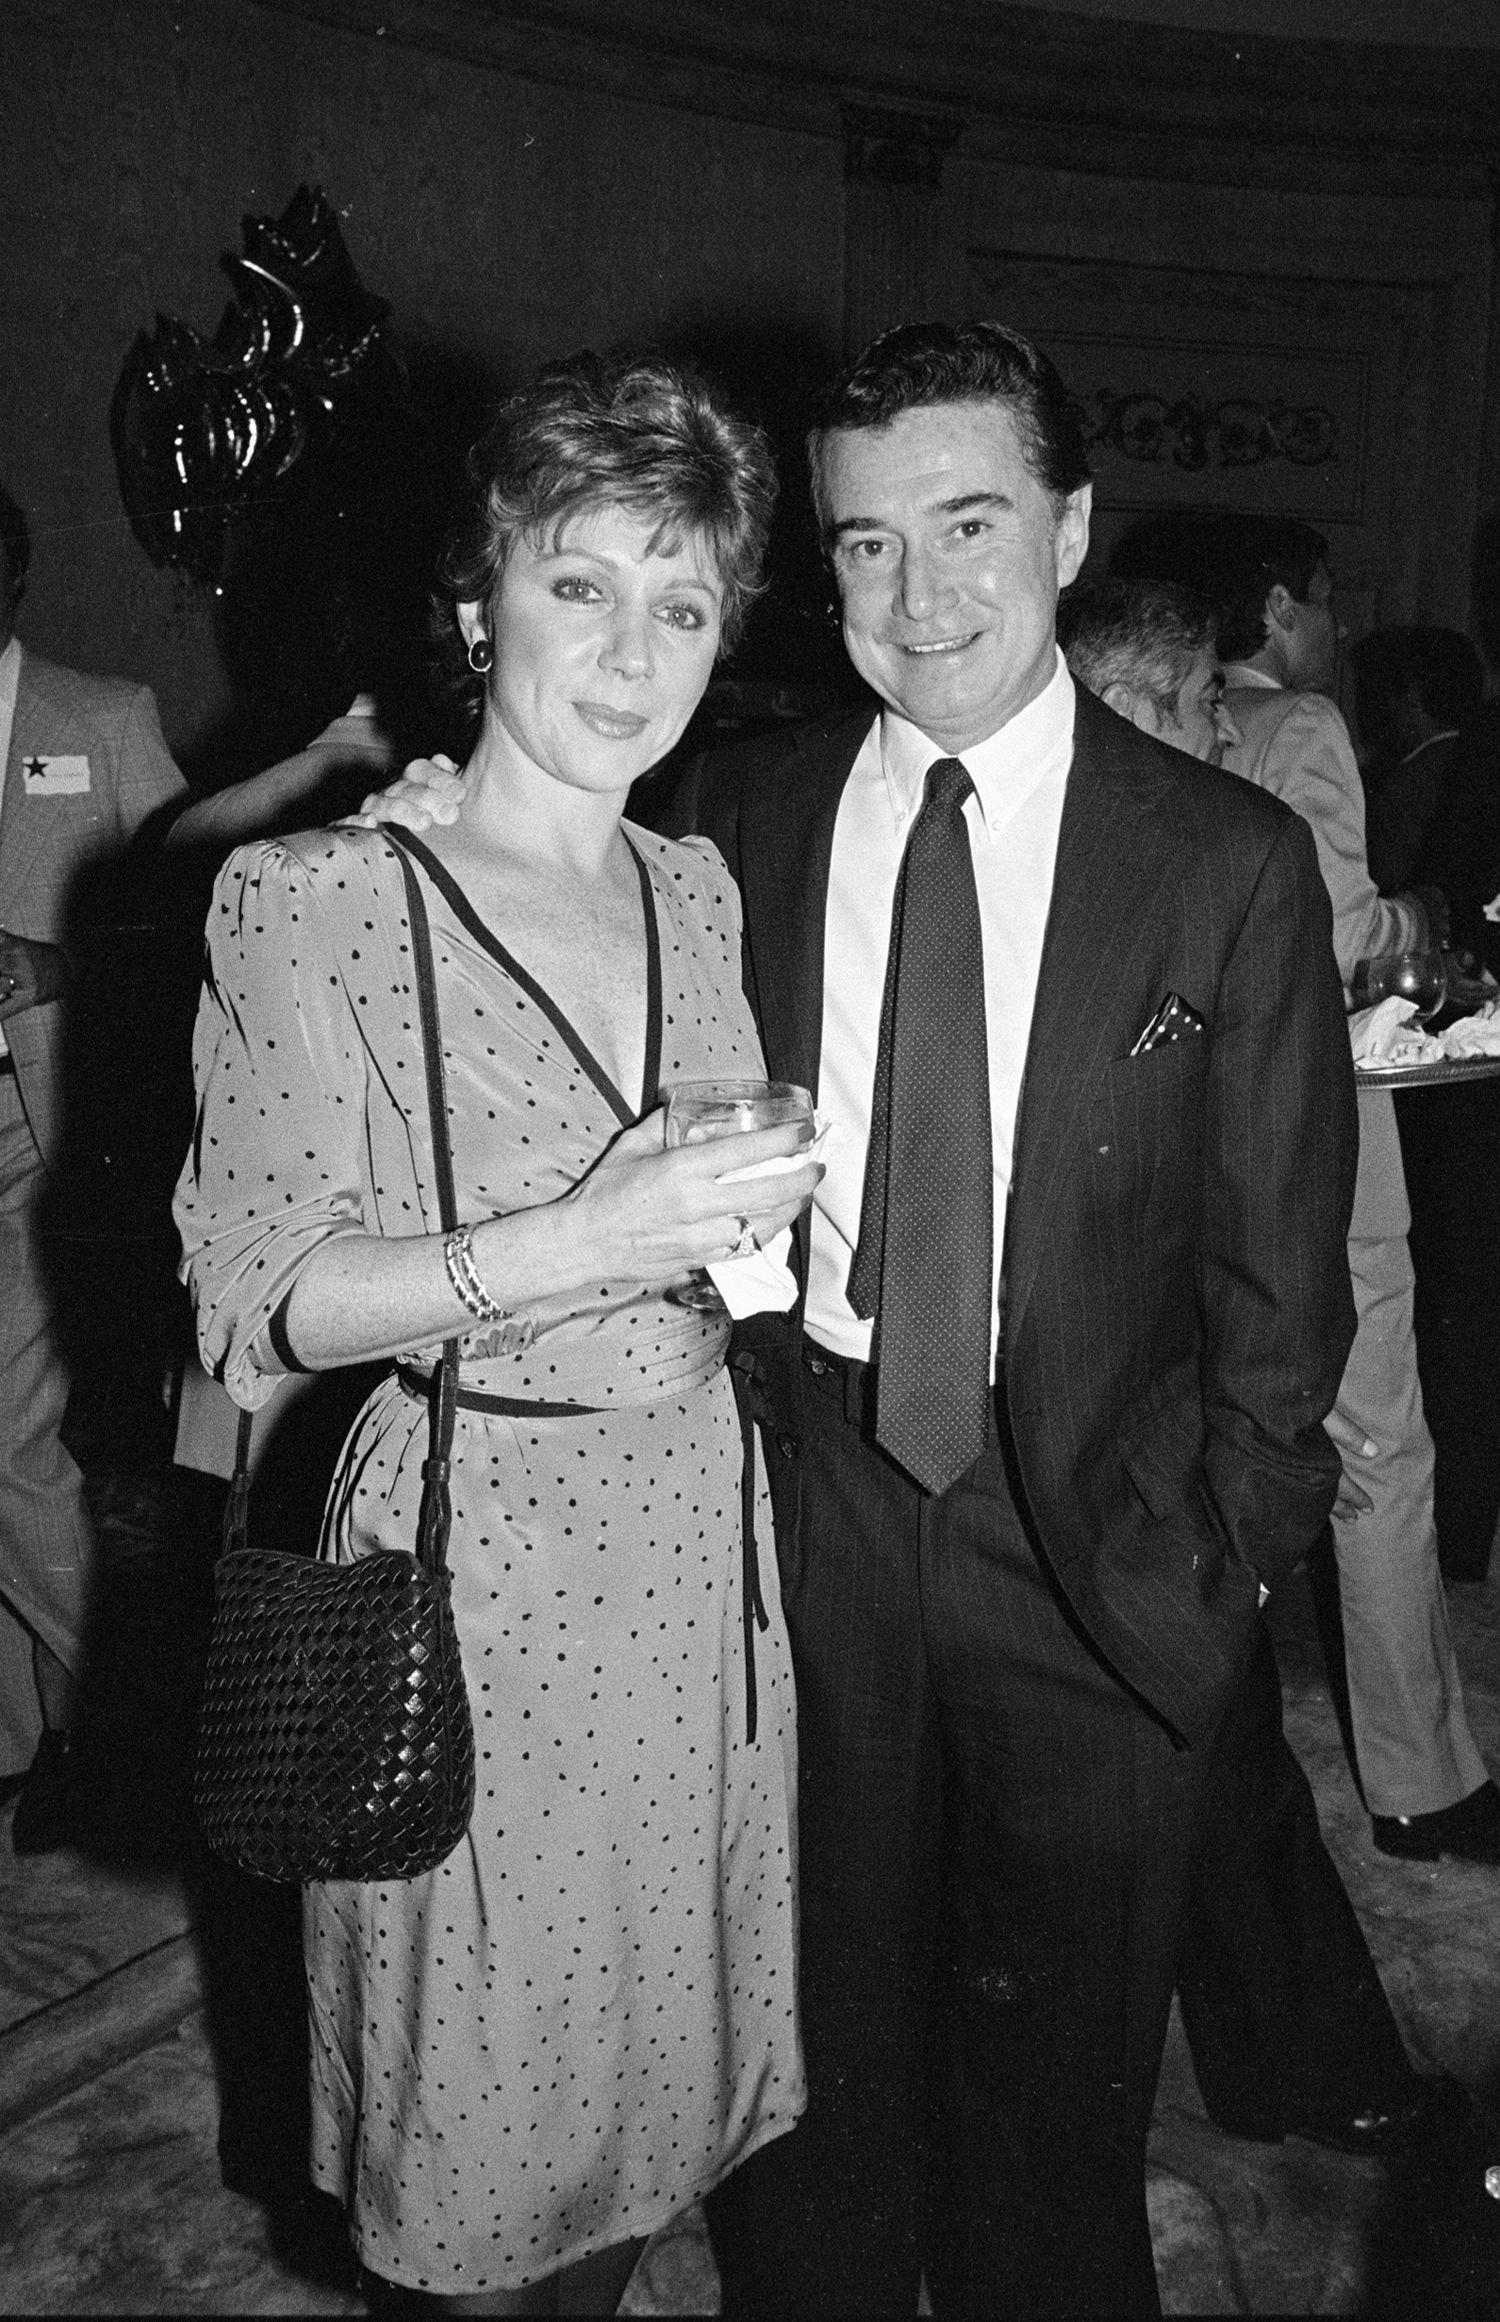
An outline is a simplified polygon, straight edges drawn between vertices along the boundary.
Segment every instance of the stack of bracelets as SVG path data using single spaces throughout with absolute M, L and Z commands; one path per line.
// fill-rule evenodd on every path
M 452 1288 L 471 1315 L 481 1323 L 492 1324 L 510 1319 L 510 1311 L 501 1306 L 488 1292 L 474 1262 L 472 1247 L 474 1227 L 466 1224 L 445 1236 L 443 1242 L 444 1265 Z

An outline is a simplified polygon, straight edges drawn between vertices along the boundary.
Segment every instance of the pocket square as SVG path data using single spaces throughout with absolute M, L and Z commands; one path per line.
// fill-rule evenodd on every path
M 1203 1018 L 1176 993 L 1169 993 L 1128 1052 L 1131 1057 L 1138 1057 L 1187 1037 L 1203 1035 L 1206 1028 Z

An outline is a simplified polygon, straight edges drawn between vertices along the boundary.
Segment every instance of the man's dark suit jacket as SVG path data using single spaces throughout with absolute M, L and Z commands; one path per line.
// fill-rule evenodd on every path
M 1141 735 L 1082 689 L 1019 1114 L 1002 1274 L 1004 1394 L 1026 1503 L 1038 1542 L 1089 1635 L 1126 1682 L 1187 1741 L 1209 1732 L 1250 1647 L 1260 1578 L 1273 1587 L 1316 1538 L 1332 1504 L 1340 1466 L 1323 1430 L 1355 1327 L 1345 1252 L 1357 1138 L 1350 1049 L 1325 890 L 1307 826 L 1272 797 Z M 873 713 L 868 710 L 700 759 L 648 813 L 661 829 L 704 832 L 718 843 L 743 893 L 745 978 L 772 1075 L 818 1088 L 826 889 L 837 805 Z M 774 1416 L 771 1468 L 779 1534 L 796 1520 L 795 1473 L 801 1390 L 801 1309 L 745 1326 Z M 1128 1052 L 1169 993 L 1198 1011 L 1207 1031 L 1133 1058 Z
M 1441 790 L 1408 875 L 1412 883 L 1429 882 L 1442 888 L 1450 904 L 1452 941 L 1455 947 L 1473 952 L 1493 973 L 1500 973 L 1500 925 L 1484 917 L 1485 908 L 1500 892 L 1500 709 L 1492 703 L 1467 725 L 1451 748 Z

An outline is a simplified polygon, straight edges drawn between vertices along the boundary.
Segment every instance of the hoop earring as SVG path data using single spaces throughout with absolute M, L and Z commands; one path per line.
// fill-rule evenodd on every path
M 469 667 L 477 674 L 483 676 L 489 672 L 493 664 L 493 648 L 488 637 L 479 635 L 469 644 L 467 655 Z

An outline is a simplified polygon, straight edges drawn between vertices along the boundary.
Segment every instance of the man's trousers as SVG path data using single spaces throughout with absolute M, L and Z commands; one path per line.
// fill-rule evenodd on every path
M 26 1663 L 14 1648 L 38 1639 L 71 1672 L 79 1667 L 93 1539 L 79 1471 L 60 1440 L 69 1384 L 52 1323 L 52 1299 L 37 1218 L 46 1174 L 11 1071 L 0 1073 L 0 1617 L 11 1630 L 5 1664 L 15 1677 Z M 7 1745 L 18 1764 L 24 1762 L 24 1737 L 36 1729 L 34 1691 L 27 1667 L 24 1697 L 6 1704 Z
M 1345 1469 L 1371 1498 L 1371 1509 L 1332 1525 L 1356 1758 L 1367 1807 L 1378 1816 L 1426 1814 L 1454 1804 L 1486 1781 L 1487 1771 L 1468 1726 L 1439 1567 L 1433 1504 L 1434 1452 L 1422 1408 L 1413 1322 L 1413 1276 L 1406 1235 L 1401 1233 L 1348 1242 L 1358 1328 L 1339 1391 L 1337 1407 L 1379 1447 L 1375 1458 L 1342 1450 Z
M 1227 2128 L 1273 2136 L 1288 2126 L 1347 2122 L 1369 2111 L 1396 2112 L 1412 2103 L 1420 2088 L 1356 1915 L 1323 1840 L 1315 1801 L 1305 1773 L 1285 1741 L 1280 1680 L 1269 1635 L 1262 1624 L 1251 1666 L 1221 1726 L 1212 1761 L 1187 1897 L 1179 1971 L 1180 2005 L 1198 2083 L 1210 2115 Z
M 1079 2317 L 1158 2312 L 1144 2189 L 1144 2153 L 1172 1989 L 1181 1896 L 1205 1751 L 1184 1751 L 1108 1670 L 1078 1627 L 1019 1518 L 1001 1451 L 994 1446 L 956 1487 L 930 1499 L 872 1445 L 852 1370 L 810 1351 L 797 1540 L 779 1543 L 799 1702 L 800 1991 L 810 2093 L 805 2122 L 747 2163 L 710 2204 L 728 2312 L 911 2313 L 925 2271 L 937 2313 Z

